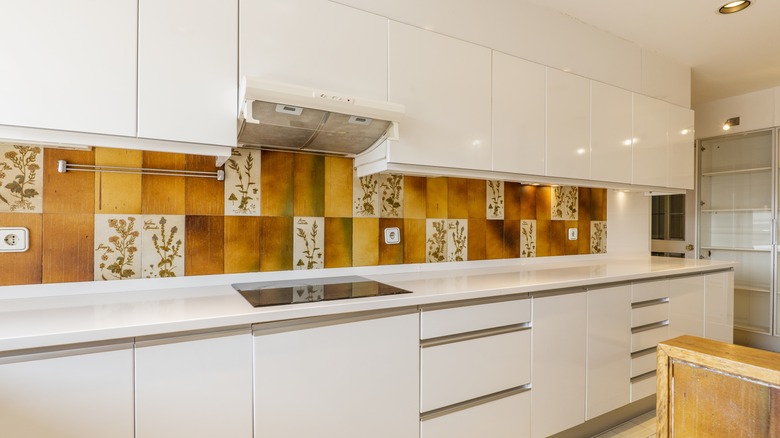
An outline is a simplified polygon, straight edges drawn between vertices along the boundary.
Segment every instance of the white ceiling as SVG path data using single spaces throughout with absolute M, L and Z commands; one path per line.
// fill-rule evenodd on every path
M 718 8 L 729 0 L 535 0 L 525 1 L 557 11 L 632 42 L 640 46 L 670 57 L 692 68 L 692 104 L 736 95 L 780 85 L 780 0 L 754 0 L 749 8 L 732 15 L 717 14 Z

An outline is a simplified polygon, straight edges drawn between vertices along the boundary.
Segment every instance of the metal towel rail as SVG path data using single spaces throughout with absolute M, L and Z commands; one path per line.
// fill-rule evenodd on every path
M 134 168 L 115 166 L 104 166 L 68 163 L 66 160 L 58 160 L 57 165 L 57 169 L 59 173 L 65 173 L 69 171 L 101 172 L 108 173 L 137 174 L 145 175 L 168 176 L 192 177 L 201 178 L 214 178 L 219 181 L 224 181 L 225 177 L 224 170 L 219 169 L 214 172 L 167 169 L 141 168 Z

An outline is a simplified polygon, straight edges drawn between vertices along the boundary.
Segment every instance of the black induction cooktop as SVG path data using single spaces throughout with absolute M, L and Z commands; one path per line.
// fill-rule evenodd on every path
M 322 279 L 292 280 L 231 284 L 253 307 L 260 307 L 300 303 L 346 299 L 412 293 L 410 291 L 357 276 L 346 276 Z

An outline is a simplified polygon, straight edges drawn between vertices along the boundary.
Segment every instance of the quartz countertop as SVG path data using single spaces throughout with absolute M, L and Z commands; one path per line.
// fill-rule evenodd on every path
M 156 288 L 98 292 L 95 285 L 87 285 L 88 293 L 66 293 L 26 297 L 13 294 L 5 298 L 0 289 L 0 352 L 99 341 L 115 340 L 190 331 L 230 328 L 265 322 L 389 309 L 560 289 L 586 287 L 593 285 L 728 269 L 735 265 L 730 262 L 639 256 L 621 258 L 603 257 L 561 261 L 522 263 L 516 261 L 492 264 L 472 262 L 453 263 L 440 267 L 425 265 L 408 265 L 396 268 L 394 273 L 379 273 L 382 269 L 353 269 L 348 272 L 412 291 L 405 294 L 254 308 L 229 285 L 235 277 L 226 277 L 225 283 L 219 284 L 219 278 L 211 278 L 212 284 L 197 286 L 157 282 Z M 256 273 L 249 281 L 264 281 L 268 276 Z M 321 272 L 323 277 L 335 275 L 326 270 Z M 276 273 L 273 280 L 285 275 Z

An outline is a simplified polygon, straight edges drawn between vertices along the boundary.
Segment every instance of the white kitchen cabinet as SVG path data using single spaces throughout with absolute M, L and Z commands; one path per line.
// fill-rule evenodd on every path
M 542 296 L 532 298 L 533 325 L 532 334 L 532 376 L 531 437 L 546 437 L 582 423 L 585 419 L 585 408 L 587 328 L 587 296 L 585 291 L 565 294 Z
M 590 84 L 588 79 L 558 70 L 547 68 L 547 119 L 546 130 L 547 176 L 587 179 L 591 178 L 590 168 L 591 162 L 590 133 Z M 598 179 L 598 174 L 592 176 Z
M 591 153 L 590 172 L 591 178 L 603 181 L 626 183 L 632 183 L 632 93 L 628 91 L 609 85 L 597 82 L 591 80 Z
M 493 170 L 507 172 L 535 175 L 545 175 L 545 159 L 546 75 L 544 66 L 502 53 L 493 51 L 492 90 L 493 169 Z
M 6 125 L 129 136 L 136 136 L 136 76 L 137 0 L 74 0 L 65 2 L 54 0 L 31 0 L 18 2 L 4 2 L 0 19 L 0 51 L 3 55 L 3 67 L 0 71 L 0 125 Z
M 111 345 L 97 345 L 70 349 L 54 350 L 50 349 L 18 355 L 2 355 L 0 362 L 0 436 L 19 438 L 134 438 L 133 359 L 132 342 Z
M 529 434 L 531 392 L 524 392 L 496 400 L 423 421 L 421 425 L 421 438 L 468 438 L 479 437 L 502 438 L 528 438 Z
M 141 340 L 136 341 L 135 373 L 136 379 L 136 438 L 159 438 L 181 436 L 197 438 L 202 437 L 251 438 L 253 434 L 252 427 L 252 337 L 250 329 Z
M 236 142 L 238 35 L 238 0 L 199 0 L 194 2 L 183 0 L 140 0 L 138 7 L 138 136 L 145 138 L 234 146 Z
M 587 294 L 587 353 L 586 420 L 591 419 L 627 404 L 630 400 L 631 306 L 631 285 L 613 287 L 589 290 Z
M 694 115 L 693 110 L 673 105 L 667 104 L 669 115 L 668 139 L 669 143 L 668 176 L 668 187 L 679 188 L 690 190 L 694 189 L 695 166 Z
M 673 338 L 683 335 L 690 335 L 700 337 L 705 337 L 705 278 L 702 274 L 693 276 L 678 277 L 669 279 L 669 330 L 668 337 Z
M 491 51 L 486 48 L 418 28 L 391 21 L 389 27 L 388 100 L 405 106 L 406 114 L 399 126 L 399 141 L 390 141 L 387 154 L 387 162 L 478 170 L 492 170 L 491 95 Z
M 725 272 L 713 273 L 705 275 L 705 281 L 704 288 L 705 292 L 704 299 L 705 310 L 704 311 L 704 337 L 729 343 L 733 343 L 734 299 L 734 271 Z
M 281 438 L 311 437 L 315 436 L 349 438 L 391 438 L 419 436 L 419 314 L 415 311 L 398 311 L 378 314 L 319 318 L 305 322 L 291 321 L 256 325 L 254 329 L 254 356 L 255 436 Z
M 356 98 L 376 100 L 387 100 L 387 66 L 388 22 L 385 18 L 325 0 L 240 0 L 239 47 L 239 77 L 252 76 L 268 80 L 340 93 Z
M 669 104 L 660 100 L 637 94 L 634 94 L 633 99 L 633 179 L 634 184 L 657 186 L 668 186 L 668 169 L 669 153 L 667 132 L 669 124 L 668 113 Z

